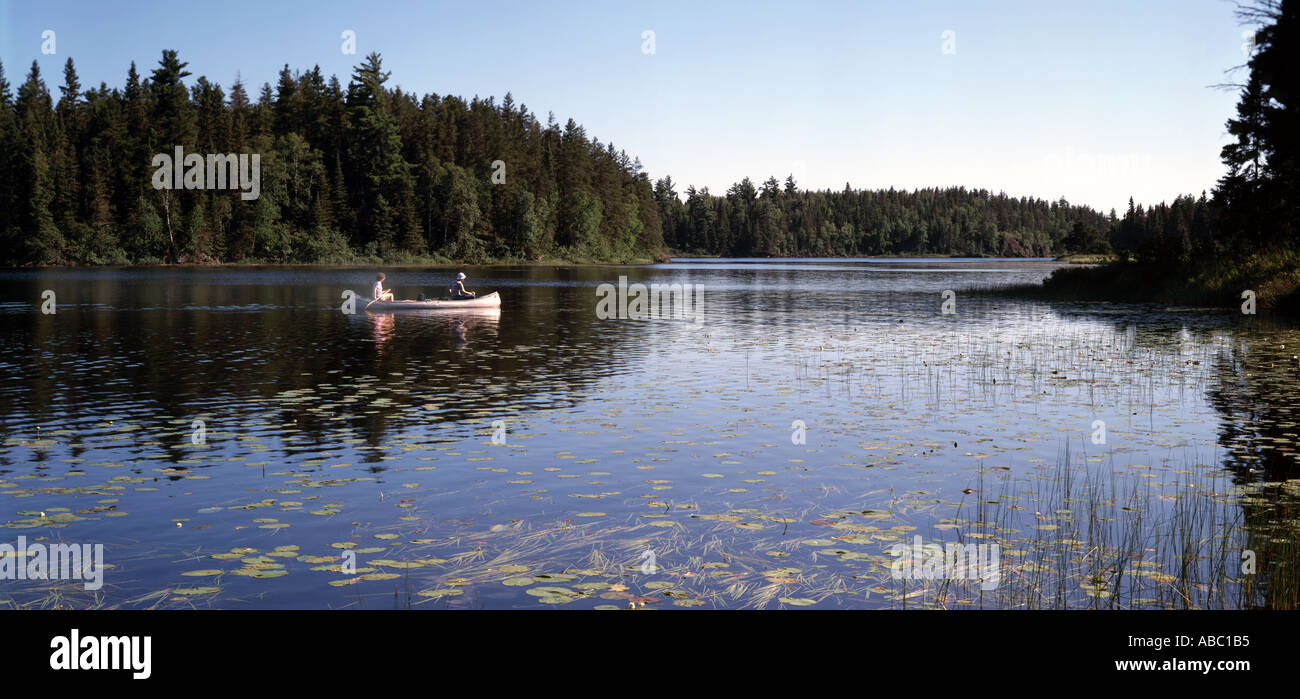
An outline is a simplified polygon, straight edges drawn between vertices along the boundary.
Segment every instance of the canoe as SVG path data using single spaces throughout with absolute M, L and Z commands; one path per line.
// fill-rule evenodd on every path
M 391 301 L 375 301 L 368 304 L 364 310 L 373 311 L 417 310 L 442 309 L 499 308 L 501 304 L 500 296 L 496 291 L 486 295 L 470 299 L 456 300 L 447 298 L 431 299 L 423 301 L 411 300 Z

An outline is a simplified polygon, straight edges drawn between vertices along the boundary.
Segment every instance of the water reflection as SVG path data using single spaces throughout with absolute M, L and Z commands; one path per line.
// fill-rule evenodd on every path
M 1296 420 L 1300 402 L 1300 332 L 1292 322 L 1227 314 L 1172 314 L 1141 325 L 1114 316 L 1088 313 L 1122 327 L 1131 348 L 1162 352 L 1170 361 L 1209 366 L 1205 381 L 1194 386 L 1218 414 L 1215 436 L 1220 473 L 1227 474 L 1231 488 L 1217 488 L 1209 481 L 1195 497 L 1218 502 L 1230 502 L 1241 511 L 1237 517 L 1224 517 L 1198 549 L 1189 548 L 1183 570 L 1205 567 L 1212 539 L 1225 541 L 1223 560 L 1215 561 L 1198 590 L 1186 589 L 1186 595 L 1206 598 L 1208 606 L 1294 609 L 1300 606 L 1300 464 L 1300 421 Z M 1179 347 L 1200 347 L 1196 355 L 1179 359 Z M 1168 539 L 1178 537 L 1179 517 L 1172 518 Z M 1213 517 L 1212 508 L 1193 508 L 1197 517 Z M 1194 453 L 1180 459 L 1198 458 Z
M 1220 413 L 1219 442 L 1223 451 L 1223 467 L 1233 474 L 1233 480 L 1239 487 L 1247 537 L 1244 547 L 1242 576 L 1250 607 L 1291 610 L 1300 607 L 1300 548 L 1296 547 L 1300 537 L 1300 427 L 1296 412 L 1300 389 L 1300 363 L 1295 354 L 1300 342 L 1300 333 L 1259 322 L 1256 326 L 1244 331 L 1218 356 L 1215 367 L 1219 379 L 1208 395 L 1211 403 Z
M 599 605 L 599 594 L 651 596 L 683 606 L 772 606 L 785 599 L 825 606 L 934 606 L 937 598 L 892 589 L 885 546 L 908 535 L 1021 534 L 1049 544 L 1042 558 L 1015 571 L 1042 588 L 1064 551 L 1080 551 L 1089 529 L 1061 520 L 1105 512 L 1117 531 L 1135 521 L 1166 543 L 1182 520 L 1214 547 L 1165 546 L 1133 568 L 1091 555 L 1066 587 L 1032 602 L 1042 606 L 1295 606 L 1295 419 L 1296 331 L 1228 316 L 1129 306 L 1096 309 L 979 297 L 973 288 L 1036 279 L 1045 263 L 993 269 L 969 263 L 951 276 L 931 260 L 923 273 L 898 263 L 883 273 L 845 262 L 834 269 L 682 264 L 651 267 L 491 267 L 471 271 L 484 289 L 503 291 L 503 308 L 342 314 L 336 304 L 342 288 L 364 288 L 369 270 L 44 270 L 0 273 L 0 524 L 71 537 L 101 537 L 114 547 L 121 604 L 182 586 L 180 562 L 237 547 L 299 546 L 310 561 L 282 558 L 287 576 L 265 581 L 230 572 L 212 606 L 337 606 L 392 598 L 391 582 L 338 580 L 327 559 L 351 543 L 371 559 L 409 563 L 413 584 L 444 590 L 450 579 L 486 606 L 536 606 L 503 564 L 550 576 L 574 576 L 575 597 L 548 601 Z M 633 282 L 690 283 L 704 287 L 704 326 L 668 320 L 602 321 L 594 315 L 597 285 L 625 275 Z M 639 554 L 652 544 L 674 587 L 638 588 Z M 966 508 L 1005 504 L 1004 530 L 962 529 Z M 400 270 L 391 275 L 398 294 L 445 281 L 445 270 Z M 1130 597 L 1092 580 L 1119 571 L 1159 585 Z M 1259 574 L 1232 576 L 1222 561 L 1245 547 L 1259 553 Z M 45 287 L 69 305 L 53 317 L 32 312 Z M 1099 417 L 1109 425 L 1109 443 L 1091 444 L 1088 428 Z M 1225 577 L 1243 579 L 1244 598 L 1218 595 Z M 1185 552 L 1203 563 L 1196 576 L 1176 577 Z M 957 315 L 939 314 L 945 289 L 958 289 Z M 972 598 L 974 604 L 1024 606 L 1009 595 Z M 207 444 L 191 443 L 195 419 L 207 423 Z M 794 420 L 807 424 L 806 443 L 791 440 Z M 1075 466 L 1091 474 L 1076 491 Z
M 366 313 L 373 322 L 376 360 L 382 359 L 385 347 L 393 334 L 395 329 L 396 321 L 393 314 L 373 314 L 367 311 Z

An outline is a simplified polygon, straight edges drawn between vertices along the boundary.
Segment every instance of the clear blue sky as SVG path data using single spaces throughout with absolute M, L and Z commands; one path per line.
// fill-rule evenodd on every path
M 1122 209 L 1131 194 L 1146 204 L 1210 188 L 1223 171 L 1218 158 L 1236 94 L 1209 89 L 1244 59 L 1241 28 L 1224 0 L 950 1 L 568 3 L 506 1 L 452 3 L 223 1 L 219 3 L 0 0 L 0 55 L 11 83 L 20 83 L 35 58 L 55 95 L 67 56 L 75 60 L 83 86 L 121 86 L 131 59 L 147 75 L 164 48 L 177 48 L 192 72 L 228 86 L 238 72 L 253 93 L 286 63 L 293 69 L 321 68 L 346 83 L 352 67 L 369 51 L 380 51 L 394 84 L 419 93 L 501 96 L 510 91 L 544 122 L 548 111 L 584 124 L 591 135 L 637 155 L 654 179 L 669 173 L 679 185 L 707 186 L 717 194 L 746 174 L 756 180 L 793 173 L 800 185 L 809 188 L 965 186 Z M 56 55 L 41 54 L 42 31 L 56 31 Z M 356 31 L 357 55 L 341 52 L 343 30 Z M 644 30 L 655 32 L 655 53 L 642 53 Z M 955 34 L 955 53 L 943 53 L 945 31 Z

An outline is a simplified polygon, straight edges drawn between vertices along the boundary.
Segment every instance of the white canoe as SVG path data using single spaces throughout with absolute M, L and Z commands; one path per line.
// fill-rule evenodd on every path
M 470 299 L 456 300 L 446 298 L 430 299 L 423 301 L 411 300 L 391 301 L 373 301 L 364 308 L 368 311 L 383 311 L 408 310 L 488 308 L 499 308 L 501 304 L 500 296 L 496 291 L 486 295 Z

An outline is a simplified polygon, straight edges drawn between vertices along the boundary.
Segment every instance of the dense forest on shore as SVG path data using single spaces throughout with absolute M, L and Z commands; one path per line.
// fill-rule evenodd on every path
M 59 100 L 53 101 L 35 62 L 15 95 L 0 72 L 0 264 L 110 264 L 162 262 L 341 262 L 367 258 L 395 261 L 444 258 L 458 260 L 565 258 L 619 260 L 659 255 L 664 247 L 650 180 L 624 152 L 589 137 L 576 122 L 542 124 L 508 94 L 502 101 L 415 95 L 385 86 L 389 77 L 376 53 L 357 66 L 347 87 L 315 70 L 291 73 L 286 65 L 275 88 L 265 84 L 254 102 L 238 80 L 228 90 L 202 76 L 186 87 L 187 64 L 166 50 L 149 77 L 141 77 L 132 63 L 124 88 L 82 90 L 72 58 L 67 59 Z M 188 154 L 259 154 L 260 196 L 247 200 L 232 189 L 156 189 L 154 155 L 172 154 L 178 145 Z
M 738 256 L 839 256 L 913 254 L 973 256 L 1046 256 L 1098 247 L 1113 219 L 1084 206 L 1071 205 L 1063 199 L 1055 202 L 959 188 L 915 190 L 852 190 L 847 184 L 842 192 L 800 190 L 791 175 L 782 184 L 773 176 L 757 187 L 748 177 L 729 188 L 724 196 L 712 196 L 707 189 L 687 188 L 682 203 L 669 176 L 655 182 L 655 198 L 659 204 L 664 240 L 675 250 L 687 253 Z
M 123 88 L 83 89 L 70 57 L 55 101 L 34 60 L 26 79 L 13 90 L 0 64 L 0 265 L 250 262 L 254 263 L 589 261 L 658 260 L 667 254 L 753 256 L 961 255 L 1044 256 L 1072 253 L 1117 254 L 1120 262 L 1099 272 L 1065 271 L 1047 285 L 1056 293 L 1093 294 L 1099 287 L 1140 297 L 1185 295 L 1195 288 L 1216 300 L 1231 287 L 1253 283 L 1271 298 L 1300 288 L 1296 259 L 1300 86 L 1294 70 L 1296 0 L 1262 0 L 1238 12 L 1260 27 L 1236 117 L 1227 123 L 1235 141 L 1222 150 L 1229 171 L 1213 191 L 1151 206 L 1130 203 L 1121 216 L 1077 205 L 966 188 L 815 191 L 800 189 L 792 177 L 737 182 L 721 195 L 661 177 L 653 182 L 636 158 L 589 135 L 571 118 L 561 127 L 552 114 L 544 124 L 508 93 L 502 100 L 413 94 L 392 86 L 376 53 L 356 67 L 346 87 L 319 71 L 281 71 L 277 85 L 263 84 L 255 101 L 237 79 L 228 90 L 202 76 L 186 86 L 187 64 L 168 49 L 147 77 L 131 65 Z M 259 154 L 259 197 L 246 199 L 238 189 L 156 189 L 154 157 L 179 147 L 189 154 Z
M 1080 249 L 1114 220 L 1083 206 L 962 189 L 805 191 L 789 177 L 756 185 L 746 178 L 720 196 L 690 187 L 679 193 L 669 176 L 652 183 L 637 159 L 588 135 L 576 121 L 542 123 L 508 93 L 503 100 L 413 94 L 392 87 L 376 53 L 357 66 L 346 87 L 316 69 L 293 72 L 285 65 L 275 86 L 265 83 L 254 101 L 238 79 L 228 90 L 202 76 L 186 86 L 187 66 L 174 51 L 164 51 L 155 69 L 143 77 L 132 63 L 123 88 L 82 89 L 73 59 L 67 59 L 57 100 L 52 97 L 36 62 L 15 91 L 0 68 L 0 265 L 255 262 L 280 263 L 386 261 L 621 261 L 662 258 L 668 251 L 708 255 L 859 255 L 904 254 L 1044 256 Z M 187 154 L 260 154 L 260 196 L 247 201 L 234 189 L 154 188 L 155 155 L 172 154 L 177 145 Z

